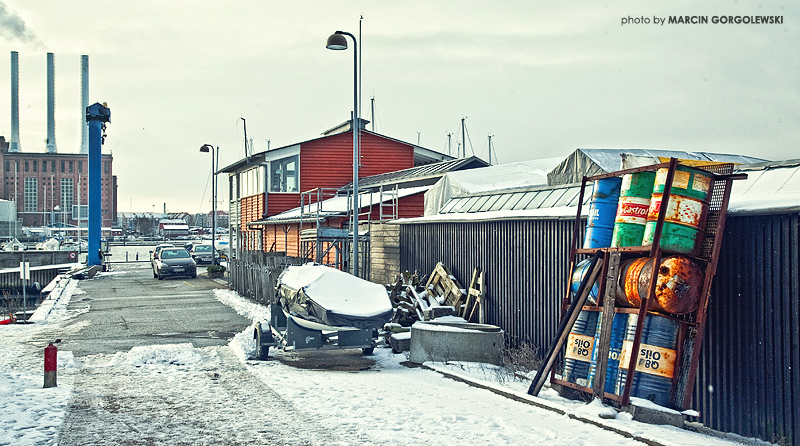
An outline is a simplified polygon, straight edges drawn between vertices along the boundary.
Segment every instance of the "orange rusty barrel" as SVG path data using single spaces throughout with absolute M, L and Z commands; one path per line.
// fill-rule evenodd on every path
M 673 256 L 663 260 L 658 270 L 655 289 L 655 300 L 649 304 L 650 310 L 679 315 L 690 313 L 698 308 L 704 278 L 702 270 L 690 259 L 680 256 Z M 638 307 L 641 303 L 641 299 L 648 294 L 652 271 L 653 259 L 645 257 L 625 262 L 621 265 L 620 286 L 624 292 L 617 292 L 616 301 L 620 306 Z

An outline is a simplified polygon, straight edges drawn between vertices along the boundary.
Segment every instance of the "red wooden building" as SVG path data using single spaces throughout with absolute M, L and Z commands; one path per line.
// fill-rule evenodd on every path
M 302 214 L 310 212 L 312 203 L 334 197 L 337 191 L 346 194 L 348 186 L 352 194 L 353 141 L 349 121 L 314 139 L 254 154 L 218 171 L 229 175 L 231 248 L 233 256 L 238 249 L 288 252 L 289 256 L 300 256 L 300 230 L 317 227 L 317 222 L 302 221 Z M 454 157 L 362 129 L 360 133 L 360 155 L 359 178 L 367 178 L 449 160 Z M 393 202 L 398 217 L 423 215 L 423 197 L 421 191 L 416 194 L 398 197 Z M 339 229 L 347 228 L 347 219 L 332 216 L 323 223 Z M 270 222 L 270 217 L 295 210 L 297 219 L 282 219 Z M 346 197 L 339 197 L 334 203 L 326 202 L 326 206 L 344 202 L 347 213 Z M 361 198 L 362 211 L 371 201 Z M 380 206 L 371 209 L 380 217 Z M 304 210 L 296 209 L 305 204 Z M 361 219 L 369 219 L 364 214 Z

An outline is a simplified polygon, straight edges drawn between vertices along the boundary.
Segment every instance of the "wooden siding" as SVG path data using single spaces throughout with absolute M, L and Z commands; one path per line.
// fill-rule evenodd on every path
M 251 229 L 246 224 L 262 218 L 264 209 L 264 193 L 245 197 L 240 200 L 240 227 L 242 239 L 248 249 L 254 249 L 257 244 L 256 239 L 258 232 Z
M 301 146 L 300 157 L 300 190 L 304 191 L 324 187 L 340 187 L 352 182 L 352 162 L 353 158 L 352 133 L 348 132 L 305 143 Z M 413 167 L 413 147 L 409 145 L 370 134 L 363 134 L 361 141 L 361 165 L 359 169 L 359 177 L 365 177 L 409 168 Z
M 296 208 L 300 205 L 300 194 L 296 193 L 269 193 L 267 196 L 267 216 L 271 216 Z

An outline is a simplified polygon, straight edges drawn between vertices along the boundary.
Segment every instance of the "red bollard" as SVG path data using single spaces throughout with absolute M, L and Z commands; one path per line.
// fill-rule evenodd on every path
M 54 387 L 57 386 L 57 347 L 50 343 L 44 350 L 44 388 Z

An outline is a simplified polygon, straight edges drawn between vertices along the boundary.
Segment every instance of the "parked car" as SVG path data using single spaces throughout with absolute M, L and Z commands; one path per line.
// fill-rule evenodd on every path
M 155 256 L 153 270 L 154 278 L 161 280 L 165 277 L 170 276 L 189 276 L 196 279 L 197 274 L 196 263 L 184 248 L 162 248 Z
M 212 245 L 208 244 L 200 244 L 198 245 L 194 245 L 190 253 L 193 258 L 197 264 L 212 264 L 212 252 L 217 261 L 213 263 L 219 263 L 220 255 L 220 251 L 212 249 Z
M 162 249 L 167 248 L 172 248 L 176 247 L 172 244 L 166 243 L 162 244 L 160 244 L 155 247 L 152 251 L 149 251 L 150 255 L 150 257 L 151 267 L 155 268 L 155 259 L 158 254 Z

